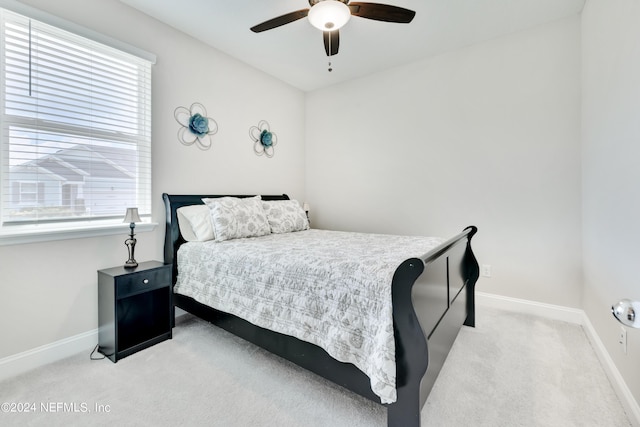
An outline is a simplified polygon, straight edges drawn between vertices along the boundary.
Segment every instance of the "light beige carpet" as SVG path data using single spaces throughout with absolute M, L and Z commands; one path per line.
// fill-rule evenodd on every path
M 0 426 L 83 426 L 106 425 L 149 426 L 223 426 L 228 427 L 267 426 L 290 427 L 309 426 L 382 427 L 386 425 L 386 409 L 324 380 L 200 320 L 187 315 L 180 319 L 174 331 L 174 338 L 112 364 L 110 360 L 89 361 L 89 351 L 0 383 L 0 401 L 32 412 L 0 413 Z M 626 426 L 630 424 L 580 326 L 479 307 L 477 328 L 463 328 L 422 412 L 423 426 L 435 427 L 462 426 Z

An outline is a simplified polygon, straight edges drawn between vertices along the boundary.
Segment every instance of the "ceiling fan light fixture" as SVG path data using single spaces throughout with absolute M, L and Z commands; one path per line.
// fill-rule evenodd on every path
M 323 0 L 312 6 L 308 13 L 308 19 L 313 26 L 323 31 L 332 31 L 337 30 L 344 26 L 349 20 L 351 16 L 351 12 L 348 6 L 341 1 L 335 0 Z

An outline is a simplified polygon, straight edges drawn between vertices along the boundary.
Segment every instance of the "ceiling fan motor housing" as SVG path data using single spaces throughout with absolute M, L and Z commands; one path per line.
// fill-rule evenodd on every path
M 339 1 L 345 4 L 348 4 L 349 2 L 349 0 L 309 0 L 309 2 L 310 6 L 314 6 L 314 5 L 323 1 Z

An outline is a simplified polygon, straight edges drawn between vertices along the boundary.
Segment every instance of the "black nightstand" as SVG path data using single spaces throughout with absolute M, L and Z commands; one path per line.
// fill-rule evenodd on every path
M 141 262 L 135 269 L 129 269 L 122 266 L 98 271 L 99 335 L 99 352 L 115 362 L 136 352 L 172 337 L 171 321 L 172 317 L 172 274 L 171 265 L 155 261 Z

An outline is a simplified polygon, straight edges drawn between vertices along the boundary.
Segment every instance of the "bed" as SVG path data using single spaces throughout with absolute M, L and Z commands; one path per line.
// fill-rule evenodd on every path
M 291 233 L 269 233 L 218 242 L 187 242 L 181 232 L 178 217 L 180 207 L 204 205 L 203 198 L 213 206 L 219 206 L 222 200 L 243 200 L 247 203 L 257 197 L 248 195 L 164 195 L 166 226 L 164 253 L 165 263 L 173 265 L 174 305 L 358 394 L 387 407 L 388 427 L 419 427 L 421 410 L 462 325 L 475 326 L 474 288 L 479 274 L 479 268 L 471 247 L 471 239 L 478 230 L 471 225 L 453 238 L 423 241 L 407 236 L 407 240 L 386 241 L 387 236 L 305 229 Z M 297 310 L 297 293 L 310 292 L 316 288 L 325 294 L 317 299 L 323 301 L 339 293 L 341 289 L 326 290 L 315 278 L 312 286 L 295 284 L 311 263 L 317 268 L 332 262 L 340 263 L 330 275 L 328 285 L 344 280 L 331 275 L 344 266 L 353 266 L 354 275 L 346 281 L 368 281 L 367 275 L 377 276 L 377 281 L 388 282 L 388 302 L 377 287 L 369 294 L 381 294 L 382 302 L 371 303 L 381 318 L 363 326 L 356 323 L 368 315 L 361 308 L 356 316 L 349 302 L 346 308 L 351 316 L 338 315 L 348 327 L 347 334 L 357 331 L 359 335 L 342 336 L 343 330 L 330 322 L 332 318 L 314 304 L 303 303 L 322 313 L 322 323 L 316 326 L 306 320 L 292 322 L 285 314 Z M 217 262 L 227 258 L 235 265 L 250 265 L 250 257 L 253 252 L 271 254 L 256 264 L 248 274 L 253 278 L 272 270 L 272 276 L 258 280 L 231 298 L 239 307 L 222 305 L 217 298 L 232 291 L 210 291 L 201 283 L 213 276 L 200 268 L 208 264 L 196 257 Z M 255 309 L 271 316 L 259 316 L 250 308 L 257 282 L 273 284 L 282 276 L 295 287 L 288 300 L 291 306 L 283 309 L 281 300 L 275 307 Z M 374 242 L 379 241 L 388 248 L 396 244 L 411 247 L 415 255 L 406 256 L 401 249 L 387 260 L 376 252 Z M 354 241 L 361 256 L 355 257 L 344 251 L 336 262 L 317 251 L 336 252 L 347 241 Z M 260 196 L 264 204 L 291 201 L 285 194 Z M 213 266 L 220 279 L 231 275 L 224 265 Z M 307 325 L 302 332 L 287 329 L 289 322 Z M 369 269 L 373 259 L 380 259 L 384 265 L 376 270 Z M 324 343 L 326 335 L 341 337 L 337 344 Z M 280 258 L 299 264 L 289 265 L 280 272 Z M 371 350 L 367 338 L 372 337 L 381 353 Z M 278 256 L 278 249 L 285 244 L 294 245 L 281 250 L 292 256 Z M 231 278 L 230 284 L 241 287 L 243 279 Z M 355 299 L 359 291 L 335 299 Z M 287 291 L 277 288 L 277 295 L 288 295 Z M 426 245 L 425 252 L 415 253 L 421 245 Z M 223 252 L 200 254 L 204 249 Z M 269 292 L 255 296 L 262 301 Z M 240 252 L 234 261 L 232 249 Z M 367 261 L 355 264 L 355 258 Z M 320 271 L 317 276 L 327 275 Z

